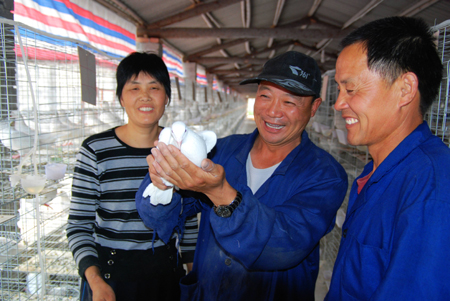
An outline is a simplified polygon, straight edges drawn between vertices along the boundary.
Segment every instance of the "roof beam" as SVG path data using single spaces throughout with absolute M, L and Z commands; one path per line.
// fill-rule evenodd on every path
M 441 1 L 439 0 L 423 0 L 411 6 L 407 9 L 398 14 L 398 16 L 406 16 L 411 17 L 417 14 L 423 10 L 437 2 Z
M 323 0 L 314 0 L 314 2 L 310 9 L 310 10 L 307 15 L 308 16 L 313 16 L 317 10 L 320 5 L 322 1 Z
M 278 25 L 277 28 L 291 28 L 296 27 L 305 26 L 318 23 L 317 19 L 313 17 L 304 17 L 302 19 L 285 24 L 281 25 Z
M 95 0 L 95 1 L 116 13 L 119 15 L 124 17 L 130 20 L 134 23 L 139 25 L 143 25 L 147 23 L 135 12 L 129 7 L 120 1 L 118 0 Z
M 319 50 L 318 49 L 313 47 L 308 46 L 300 42 L 296 41 L 294 44 L 297 46 L 301 47 L 307 50 L 315 52 Z M 329 58 L 332 59 L 336 60 L 338 56 L 337 55 L 333 53 L 325 52 L 324 55 Z
M 289 42 L 279 43 L 274 43 L 271 47 L 267 47 L 259 51 L 254 51 L 250 54 L 247 54 L 243 57 L 239 59 L 247 58 L 251 58 L 257 55 L 258 55 L 285 47 L 290 45 L 293 44 L 293 41 L 287 41 Z M 218 65 L 211 67 L 206 70 L 209 73 L 215 73 L 216 69 L 223 66 L 224 65 L 229 64 L 229 62 L 227 63 L 222 63 Z M 247 69 L 255 66 L 250 65 Z M 252 64 L 254 63 L 249 63 Z M 241 70 L 243 69 L 238 69 Z
M 267 60 L 266 58 L 262 58 L 240 57 L 201 57 L 196 60 L 197 63 L 204 64 L 232 64 L 236 63 L 245 64 L 264 64 Z
M 271 47 L 267 47 L 263 49 L 254 51 L 250 54 L 245 56 L 252 56 L 259 55 L 264 53 L 269 52 L 273 50 L 277 50 L 281 48 L 286 47 L 290 45 L 294 44 L 294 41 L 288 41 L 286 42 L 280 43 L 280 42 L 272 44 L 272 46 Z
M 362 9 L 346 22 L 342 27 L 342 29 L 344 29 L 348 27 L 357 21 L 362 18 L 372 10 L 384 1 L 385 0 L 373 0 L 370 2 Z
M 241 38 L 245 39 L 256 38 L 268 38 L 273 37 L 279 39 L 313 39 L 340 38 L 346 35 L 338 29 L 329 29 L 325 30 L 321 29 L 311 29 L 305 30 L 293 28 L 213 28 L 174 28 L 152 29 L 145 29 L 142 27 L 137 28 L 137 36 L 140 37 L 175 38 L 203 38 L 208 37 L 215 38 L 219 37 L 224 39 L 229 38 Z
M 234 46 L 244 43 L 249 40 L 247 39 L 239 39 L 218 45 L 213 46 L 201 51 L 187 55 L 183 60 L 188 61 L 195 60 L 195 58 L 214 52 Z
M 271 28 L 277 27 L 279 19 L 283 10 L 285 4 L 285 0 L 278 0 L 278 1 L 274 17 Z M 272 46 L 274 39 L 273 37 L 270 37 L 267 46 L 268 47 Z
M 217 75 L 222 75 L 239 74 L 249 74 L 258 73 L 261 71 L 259 70 L 253 70 L 245 69 L 247 70 L 233 69 L 226 69 L 224 70 L 217 70 L 213 73 Z M 260 69 L 262 68 L 257 68 Z
M 145 26 L 146 29 L 151 29 L 163 27 L 194 17 L 216 10 L 242 1 L 243 0 L 218 0 L 206 3 L 202 3 L 194 5 L 193 8 L 188 9 L 184 11 L 168 17 Z

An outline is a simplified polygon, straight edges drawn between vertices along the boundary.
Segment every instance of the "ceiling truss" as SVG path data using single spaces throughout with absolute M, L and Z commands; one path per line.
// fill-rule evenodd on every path
M 281 48 L 286 51 L 294 48 L 316 58 L 320 67 L 325 71 L 333 67 L 339 50 L 331 46 L 354 29 L 353 25 L 364 18 L 378 7 L 384 4 L 396 0 L 366 0 L 364 5 L 346 20 L 338 25 L 319 20 L 316 16 L 322 5 L 328 1 L 320 0 L 314 0 L 304 16 L 292 22 L 279 24 L 281 18 L 286 11 L 286 6 L 289 0 L 274 0 L 275 5 L 269 28 L 256 28 L 251 26 L 254 18 L 253 13 L 253 4 L 258 0 L 218 0 L 203 2 L 203 0 L 190 0 L 191 4 L 183 10 L 156 20 L 146 20 L 135 11 L 132 5 L 134 0 L 95 0 L 121 15 L 126 17 L 137 25 L 137 38 L 157 38 L 163 41 L 170 41 L 174 39 L 200 39 L 215 38 L 215 43 L 192 52 L 180 50 L 184 55 L 183 59 L 187 62 L 194 62 L 205 66 L 207 73 L 213 73 L 228 85 L 233 86 L 243 79 L 261 71 L 262 66 L 267 59 L 273 57 Z M 239 3 L 240 17 L 242 21 L 241 27 L 224 27 L 213 12 Z M 441 1 L 448 0 L 414 0 L 405 8 L 397 13 L 398 16 L 414 16 Z M 171 27 L 182 21 L 189 20 L 195 17 L 201 17 L 204 23 L 194 27 Z M 266 39 L 266 47 L 261 47 L 261 42 L 255 44 L 255 40 Z M 229 54 L 237 47 L 241 47 L 244 51 L 240 53 Z

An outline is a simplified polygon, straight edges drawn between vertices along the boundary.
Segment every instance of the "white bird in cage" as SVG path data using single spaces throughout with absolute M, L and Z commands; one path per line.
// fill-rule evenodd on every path
M 58 118 L 60 122 L 64 124 L 70 128 L 74 129 L 75 128 L 81 128 L 81 121 L 81 117 L 75 115 L 69 112 L 57 112 Z M 80 121 L 80 122 L 76 122 L 77 120 Z
M 0 123 L 0 139 L 3 145 L 12 151 L 19 151 L 19 156 L 14 155 L 13 158 L 17 158 L 25 154 L 33 147 L 34 141 L 34 136 L 29 135 L 18 131 L 14 128 L 14 121 L 2 120 Z
M 77 123 L 74 121 L 78 120 L 81 121 L 81 117 L 80 117 L 68 112 L 57 112 L 58 120 L 68 131 L 68 136 L 65 138 L 69 140 L 76 140 L 79 138 L 85 139 L 83 138 L 92 134 L 94 134 L 84 129 L 84 127 L 80 124 L 82 123 Z M 75 143 L 80 145 L 81 140 Z
M 26 290 L 28 294 L 32 295 L 34 294 L 41 295 L 41 290 L 43 285 L 42 281 L 44 277 L 42 273 L 32 272 L 31 272 L 27 274 L 26 279 L 27 283 L 26 286 Z
M 63 140 L 68 139 L 72 137 L 72 129 L 62 123 L 57 116 L 48 116 L 46 120 L 42 120 L 38 123 L 39 129 L 39 144 L 50 144 L 54 143 L 59 140 Z M 36 128 L 34 120 L 27 120 L 27 123 L 19 111 L 11 111 L 10 114 L 13 121 L 14 119 L 14 128 L 18 131 L 34 137 Z
M 83 119 L 84 124 L 86 127 L 92 134 L 99 133 L 108 129 L 112 127 L 107 123 L 106 123 L 99 119 L 99 113 L 98 111 L 90 110 L 83 115 Z
M 217 141 L 217 137 L 215 133 L 211 131 L 204 131 L 196 133 L 189 128 L 181 121 L 178 121 L 173 123 L 171 128 L 166 128 L 162 130 L 159 137 L 159 141 L 163 142 L 168 145 L 171 144 L 177 147 L 191 162 L 200 167 L 202 160 L 206 158 L 208 154 L 215 145 Z M 173 189 L 163 190 L 158 189 L 151 182 L 143 192 L 143 197 L 151 196 L 151 204 L 155 205 L 162 204 L 169 204 L 172 198 Z M 163 179 L 164 184 L 169 187 L 174 186 Z
M 2 120 L 0 123 L 0 139 L 3 145 L 7 148 L 13 151 L 17 151 L 19 154 L 19 156 L 14 155 L 13 158 L 17 158 L 29 152 L 34 145 L 34 132 L 29 128 L 23 132 L 17 130 L 15 125 L 16 121 L 6 120 Z M 44 133 L 38 135 L 38 144 L 40 145 L 53 144 L 59 139 L 61 135 L 52 133 Z
M 103 110 L 99 112 L 99 119 L 103 122 L 109 124 L 111 127 L 124 124 L 124 120 L 117 115 L 112 109 L 111 105 L 107 102 L 103 102 L 102 106 Z

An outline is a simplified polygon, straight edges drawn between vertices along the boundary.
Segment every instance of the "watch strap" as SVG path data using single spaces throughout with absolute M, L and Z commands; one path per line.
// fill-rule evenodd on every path
M 226 205 L 214 206 L 214 212 L 220 217 L 229 217 L 242 201 L 242 195 L 238 190 L 235 199 L 228 205 Z

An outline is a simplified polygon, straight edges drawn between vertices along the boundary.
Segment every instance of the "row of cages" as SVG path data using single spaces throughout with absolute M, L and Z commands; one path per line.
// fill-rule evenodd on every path
M 0 242 L 0 300 L 74 300 L 78 298 L 79 277 L 65 235 L 70 196 L 71 178 L 76 154 L 83 140 L 90 135 L 127 122 L 126 115 L 115 97 L 115 67 L 118 61 L 93 50 L 97 61 L 97 102 L 95 106 L 81 102 L 80 73 L 72 41 L 65 43 L 64 39 L 46 36 L 42 39 L 42 34 L 10 23 L 1 23 L 0 92 L 1 108 L 0 112 L 1 132 L 0 159 L 1 165 Z M 245 117 L 247 108 L 246 104 L 236 96 L 173 79 L 172 84 L 172 100 L 161 120 L 161 126 L 170 126 L 175 120 L 182 120 L 196 130 L 213 130 L 220 138 L 234 132 Z M 341 163 L 348 173 L 350 185 L 361 172 L 364 165 L 371 160 L 367 148 L 348 145 L 346 138 L 346 129 L 340 114 L 333 109 L 338 94 L 332 70 L 324 74 L 324 101 L 308 127 L 311 138 L 315 143 L 329 152 Z M 435 29 L 439 31 L 439 50 L 446 69 L 439 97 L 425 118 L 434 132 L 448 145 L 448 137 L 449 55 L 448 24 Z M 338 212 L 335 228 L 321 240 L 321 274 L 328 286 L 339 245 L 341 227 L 344 221 L 347 203 L 347 198 Z M 43 173 L 52 166 L 60 164 L 67 166 L 63 177 L 56 180 L 47 179 L 44 190 L 36 196 L 27 193 L 20 185 L 11 186 L 11 175 L 20 172 L 24 174 Z M 28 51 L 25 65 L 23 56 L 19 55 L 17 33 L 20 29 L 23 38 L 22 43 Z M 42 53 L 30 49 L 43 49 L 47 56 L 43 60 Z M 33 106 L 31 90 L 38 106 Z M 48 43 L 49 38 L 56 39 L 58 43 Z M 66 55 L 61 60 L 61 53 Z
M 38 32 L 11 21 L 0 20 L 0 126 L 0 187 L 1 191 L 0 210 L 0 300 L 78 300 L 80 279 L 72 254 L 69 249 L 65 232 L 71 196 L 71 182 L 76 156 L 84 139 L 93 134 L 128 123 L 127 116 L 115 95 L 116 84 L 115 73 L 119 60 L 108 56 L 95 49 L 72 41 Z M 214 130 L 219 138 L 234 133 L 246 115 L 247 106 L 239 96 L 216 91 L 209 87 L 198 87 L 188 81 L 171 78 L 172 91 L 171 100 L 160 122 L 160 126 L 169 126 L 175 121 L 183 121 L 195 130 Z M 77 47 L 83 47 L 95 55 L 96 69 L 96 105 L 81 101 L 82 96 Z M 34 195 L 35 186 L 43 178 L 43 191 Z

